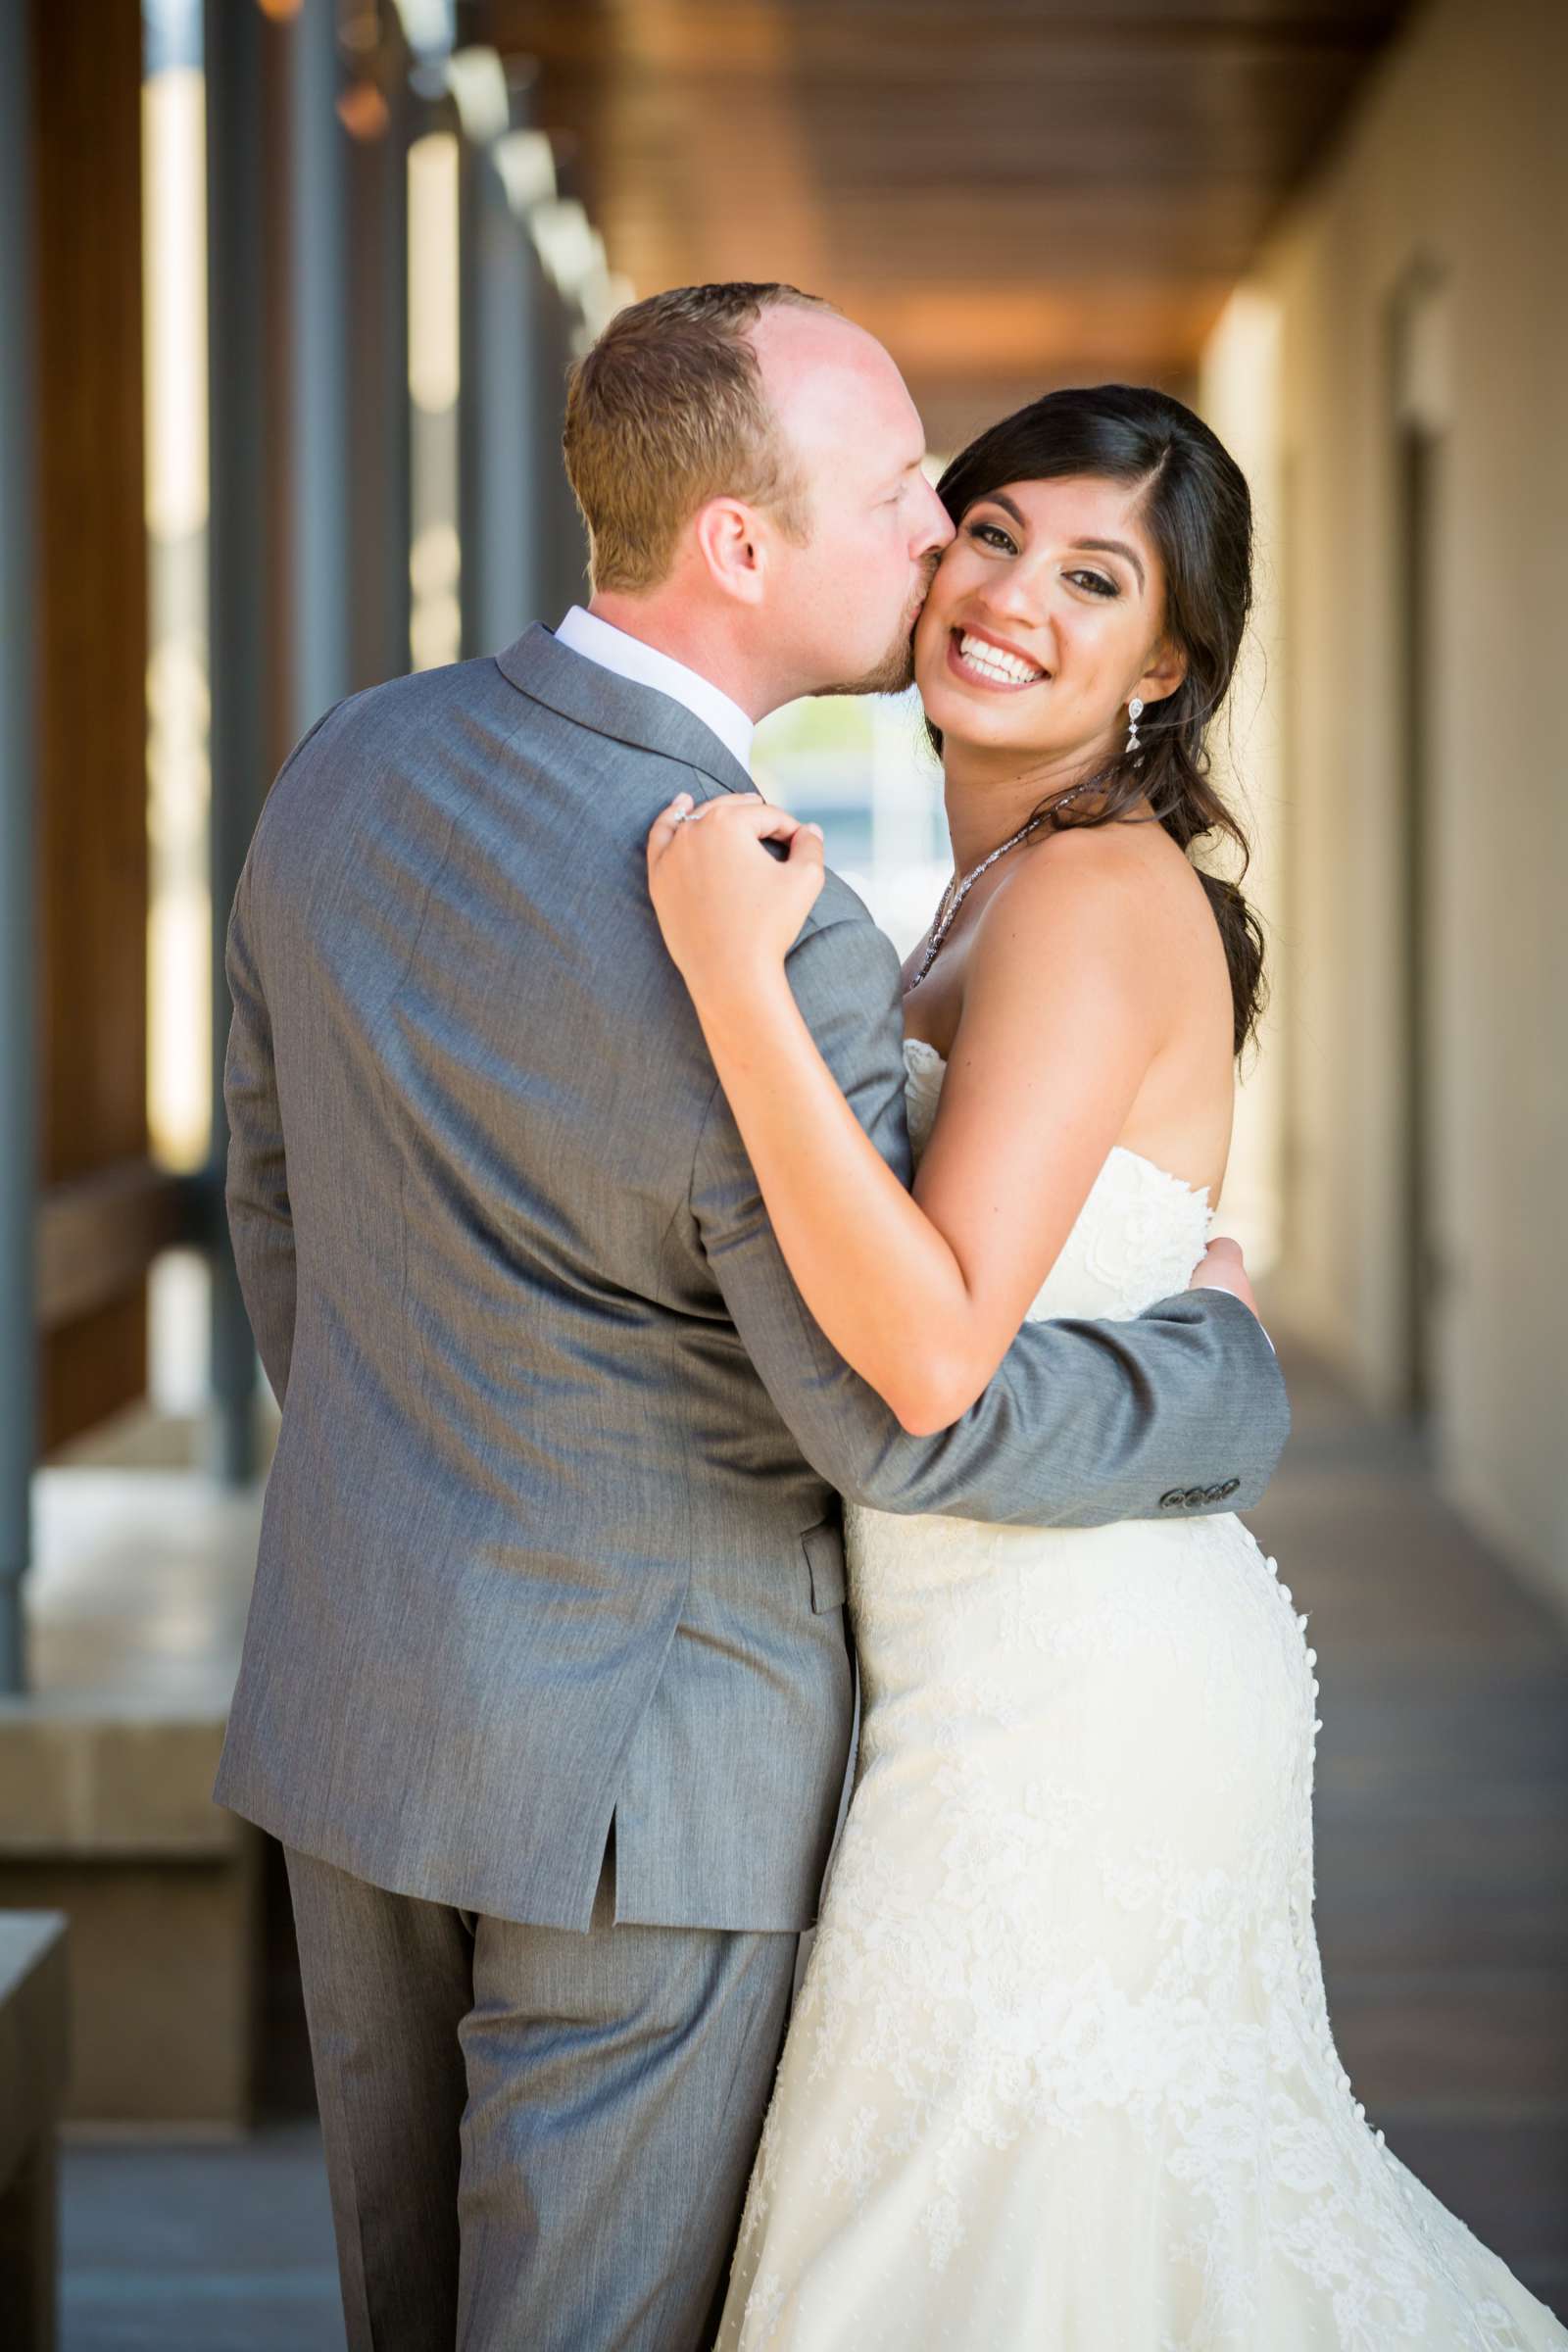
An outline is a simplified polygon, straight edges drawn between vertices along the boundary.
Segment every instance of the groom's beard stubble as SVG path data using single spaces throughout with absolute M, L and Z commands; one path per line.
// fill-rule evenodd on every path
M 857 680 L 827 685 L 813 690 L 813 697 L 899 694 L 907 689 L 914 680 L 913 633 L 940 559 L 934 555 L 928 562 L 925 576 L 900 625 L 899 632 L 880 661 Z

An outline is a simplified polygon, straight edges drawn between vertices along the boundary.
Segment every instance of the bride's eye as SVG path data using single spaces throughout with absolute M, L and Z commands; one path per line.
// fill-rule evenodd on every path
M 1102 597 L 1116 597 L 1121 592 L 1118 584 L 1105 575 L 1079 568 L 1066 575 L 1073 583 L 1081 585 L 1094 594 Z
M 1008 533 L 1001 526 L 989 521 L 981 521 L 968 526 L 969 535 L 983 544 L 998 547 L 1004 552 L 1017 553 L 1016 544 Z

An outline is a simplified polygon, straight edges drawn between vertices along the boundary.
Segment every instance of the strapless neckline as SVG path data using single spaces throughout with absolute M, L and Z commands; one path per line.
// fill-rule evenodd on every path
M 1111 1146 L 1107 1159 L 1128 1161 L 1149 1172 L 1179 1193 L 1207 1207 L 1209 1202 L 1208 1187 L 1194 1187 L 1146 1155 L 1119 1145 Z M 903 1041 L 906 1071 L 912 1079 L 943 1077 L 949 1067 L 946 1057 L 926 1040 L 906 1035 Z

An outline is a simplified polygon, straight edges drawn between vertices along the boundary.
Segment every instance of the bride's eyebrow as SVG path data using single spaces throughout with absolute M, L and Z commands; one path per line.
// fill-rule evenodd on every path
M 1141 590 L 1145 585 L 1145 572 L 1143 564 L 1135 549 L 1129 544 L 1112 539 L 1080 538 L 1071 543 L 1075 549 L 1087 552 L 1101 552 L 1119 556 L 1129 563 L 1136 574 Z
M 1004 492 L 993 492 L 985 494 L 973 503 L 981 506 L 989 504 L 1001 508 L 1016 522 L 1021 529 L 1027 530 L 1027 520 L 1022 511 Z

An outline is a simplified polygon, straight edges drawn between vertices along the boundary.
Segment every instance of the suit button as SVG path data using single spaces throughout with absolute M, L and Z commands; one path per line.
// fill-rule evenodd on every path
M 1212 1504 L 1220 1500 L 1223 1496 L 1225 1491 L 1221 1485 L 1214 1485 L 1205 1490 L 1204 1498 L 1205 1503 Z
M 1187 1507 L 1194 1508 L 1202 1505 L 1206 1499 L 1206 1493 L 1204 1489 L 1195 1487 L 1185 1492 L 1184 1502 Z
M 1169 1490 L 1159 1497 L 1159 1508 L 1167 1510 L 1177 1509 L 1183 1507 L 1185 1498 L 1182 1490 Z
M 1218 1489 L 1218 1498 L 1225 1499 L 1239 1491 L 1240 1480 L 1233 1476 Z

